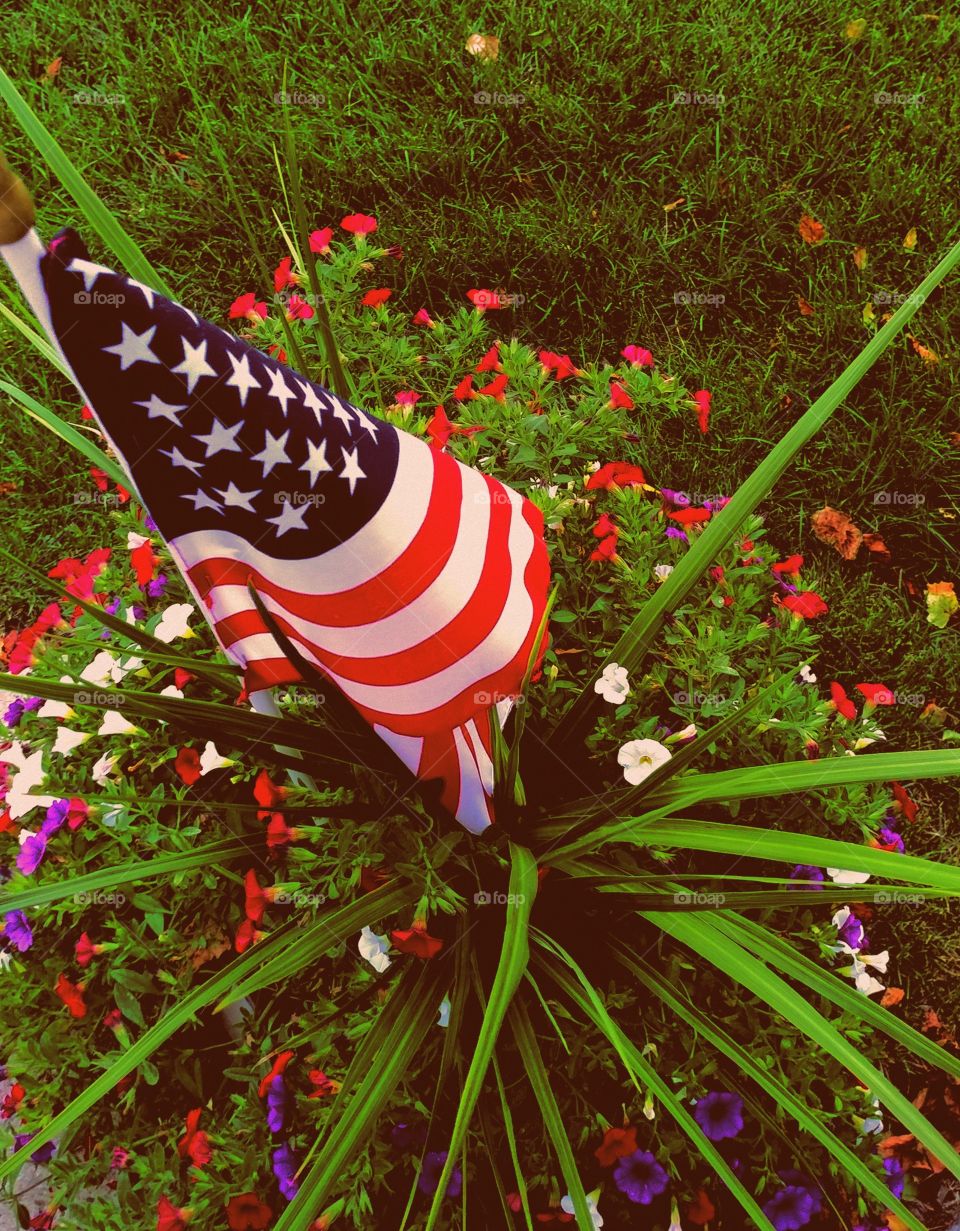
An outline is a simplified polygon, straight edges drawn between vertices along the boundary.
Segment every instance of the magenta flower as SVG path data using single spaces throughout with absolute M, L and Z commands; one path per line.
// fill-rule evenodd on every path
M 5 914 L 5 934 L 7 938 L 16 948 L 20 953 L 25 952 L 31 948 L 33 943 L 33 936 L 31 928 L 23 911 L 15 910 Z
M 267 1119 L 268 1127 L 272 1133 L 280 1133 L 284 1126 L 288 1100 L 283 1074 L 278 1072 L 273 1078 L 267 1090 Z
M 41 832 L 27 837 L 21 845 L 16 862 L 18 870 L 24 875 L 31 875 L 37 868 L 43 859 L 46 850 L 47 838 Z

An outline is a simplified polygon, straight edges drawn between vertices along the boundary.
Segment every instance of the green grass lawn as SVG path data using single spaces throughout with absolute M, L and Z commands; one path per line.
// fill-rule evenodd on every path
M 238 185 L 246 221 L 272 261 L 283 255 L 273 211 L 286 214 L 273 151 L 281 143 L 284 67 L 315 225 L 335 224 L 348 211 L 374 213 L 383 239 L 404 246 L 394 298 L 441 315 L 472 287 L 499 287 L 518 298 L 500 317 L 500 330 L 584 360 L 614 357 L 626 342 L 642 343 L 687 387 L 712 389 L 715 409 L 707 437 L 691 427 L 645 459 L 653 482 L 690 491 L 729 492 L 865 343 L 864 305 L 900 302 L 958 237 L 960 99 L 950 67 L 958 54 L 958 12 L 913 2 L 892 6 L 869 0 L 850 12 L 821 0 L 803 5 L 680 2 L 644 12 L 627 3 L 489 6 L 386 1 L 345 6 L 208 4 L 104 3 L 93 21 L 79 0 L 21 0 L 7 34 L 6 68 L 82 171 L 186 302 L 221 323 L 234 296 L 257 286 L 257 263 L 223 182 L 221 159 Z M 913 320 L 913 335 L 941 359 L 926 364 L 905 337 L 887 353 L 786 476 L 764 509 L 781 550 L 803 552 L 828 603 L 821 679 L 873 680 L 956 707 L 960 644 L 956 631 L 935 638 L 921 603 L 925 582 L 955 578 L 958 529 L 956 341 L 960 296 L 953 277 Z M 81 462 L 7 404 L 0 420 L 5 479 L 18 487 L 2 498 L 7 540 L 36 568 L 101 544 L 103 513 L 73 499 L 91 486 Z M 847 562 L 811 538 L 809 517 L 826 501 L 883 536 L 893 556 L 886 567 Z M 45 235 L 79 215 L 4 113 L 0 141 L 38 198 Z M 71 406 L 74 396 L 37 365 L 16 334 L 0 332 L 0 365 L 43 401 Z M 957 855 L 956 792 L 939 787 L 928 798 L 922 849 Z M 0 612 L 16 624 L 41 602 L 22 579 L 0 576 Z M 885 723 L 892 738 L 909 747 L 936 739 L 915 708 L 900 708 Z M 916 955 L 900 953 L 906 979 L 932 966 L 922 955 L 943 922 L 930 911 L 916 927 Z M 474 60 L 463 47 L 474 31 L 502 39 L 496 62 Z M 803 213 L 825 224 L 825 239 L 811 247 L 797 233 Z M 960 991 L 943 980 L 942 1009 L 958 1018 Z M 44 80 L 44 67 L 63 56 L 56 79 Z

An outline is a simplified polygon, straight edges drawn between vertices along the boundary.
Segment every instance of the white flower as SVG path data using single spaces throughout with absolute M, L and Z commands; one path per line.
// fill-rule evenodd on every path
M 593 1221 L 594 1228 L 602 1228 L 604 1221 L 597 1208 L 597 1198 L 599 1194 L 599 1190 L 594 1190 L 594 1192 L 586 1195 L 586 1201 L 588 1210 Z M 561 1209 L 568 1214 L 574 1214 L 575 1210 L 572 1198 L 567 1194 L 561 1199 Z
M 184 699 L 184 693 L 174 684 L 170 684 L 160 691 L 160 695 L 172 697 L 179 699 Z
M 75 731 L 66 727 L 60 727 L 52 751 L 65 756 L 69 755 L 74 749 L 92 737 L 87 733 Z
M 799 678 L 805 683 L 811 684 L 816 683 L 817 677 L 815 673 L 813 673 L 808 664 L 804 664 L 800 669 L 799 674 Z
M 195 609 L 191 603 L 173 604 L 165 609 L 157 626 L 153 631 L 153 635 L 162 642 L 169 643 L 178 638 L 194 635 L 189 628 L 189 620 L 195 613 Z
M 623 776 L 630 785 L 637 785 L 671 758 L 671 752 L 663 744 L 651 739 L 632 740 L 620 748 L 617 762 L 624 768 Z
M 683 1231 L 682 1224 L 681 1225 L 679 1210 L 676 1198 L 671 1198 L 671 1222 L 666 1231 Z
M 862 972 L 856 976 L 855 985 L 858 990 L 869 996 L 885 990 L 885 986 L 867 972 Z
M 673 743 L 688 740 L 697 736 L 697 728 L 695 724 L 691 723 L 675 734 L 669 737 L 669 742 Z
M 11 755 L 12 749 L 3 754 L 5 761 L 18 765 L 17 772 L 7 793 L 5 802 L 11 820 L 16 820 L 26 815 L 36 807 L 48 808 L 55 801 L 55 797 L 33 794 L 34 789 L 41 786 L 45 780 L 42 762 L 43 750 L 39 750 L 29 757 L 23 756 L 19 745 L 13 745 L 17 750 L 17 760 Z
M 4 971 L 9 970 L 12 960 L 12 956 L 9 951 L 5 950 L 0 951 L 0 970 Z
M 826 868 L 827 873 L 835 883 L 843 885 L 849 885 L 862 884 L 866 882 L 870 879 L 871 874 L 857 871 L 845 870 L 837 868 Z
M 859 1127 L 861 1132 L 864 1136 L 869 1135 L 874 1135 L 883 1132 L 884 1126 L 882 1118 L 878 1116 L 871 1116 L 865 1118 L 859 1122 Z
M 119 711 L 109 710 L 104 713 L 102 722 L 97 732 L 99 736 L 110 735 L 125 735 L 137 732 L 138 728 L 124 717 Z
M 391 960 L 388 955 L 389 941 L 387 937 L 376 934 L 366 925 L 362 930 L 358 943 L 358 950 L 361 956 L 380 974 L 391 965 Z
M 617 705 L 630 693 L 627 668 L 612 663 L 605 667 L 600 678 L 594 684 L 595 692 L 601 695 L 604 700 Z
M 448 1028 L 451 1009 L 451 1002 L 449 998 L 445 996 L 439 1007 L 439 1017 L 437 1025 L 444 1028 Z
M 200 772 L 202 776 L 215 769 L 230 767 L 236 762 L 221 755 L 212 741 L 207 741 L 200 759 Z
M 854 744 L 854 750 L 858 751 L 871 745 L 879 739 L 884 739 L 886 738 L 881 732 L 874 737 L 861 737 L 856 740 Z
M 64 702 L 52 700 L 47 700 L 40 708 L 37 712 L 37 717 L 64 719 L 68 719 L 75 716 L 75 712 Z
M 116 765 L 118 758 L 106 753 L 97 761 L 92 770 L 92 775 L 93 779 L 98 785 L 102 785 L 106 782 Z
M 134 550 L 149 541 L 148 537 L 133 531 L 129 531 L 127 538 L 127 546 L 128 550 Z
M 105 650 L 97 654 L 80 675 L 81 680 L 97 685 L 106 685 L 110 682 L 119 683 L 123 678 L 126 672 L 109 652 Z
M 653 573 L 658 582 L 663 582 L 669 577 L 675 567 L 670 564 L 659 564 L 654 567 Z

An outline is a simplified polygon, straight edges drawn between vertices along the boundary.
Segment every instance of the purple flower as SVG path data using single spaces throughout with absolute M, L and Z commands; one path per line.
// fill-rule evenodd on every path
M 778 1231 L 798 1231 L 809 1223 L 814 1213 L 815 1199 L 807 1188 L 795 1185 L 788 1185 L 779 1191 L 763 1208 L 764 1213 Z
M 649 1205 L 655 1197 L 664 1191 L 668 1184 L 668 1175 L 650 1151 L 638 1150 L 633 1153 L 621 1158 L 614 1172 L 614 1181 L 619 1190 L 635 1203 Z
M 278 1133 L 283 1129 L 288 1100 L 284 1079 L 282 1073 L 277 1073 L 273 1078 L 267 1090 L 267 1123 L 271 1132 Z
M 24 698 L 16 697 L 5 712 L 3 721 L 8 728 L 12 729 L 17 727 L 25 713 L 35 711 L 40 708 L 43 703 L 43 699 L 38 697 Z
M 821 882 L 825 880 L 825 874 L 823 869 L 809 865 L 795 865 L 790 874 L 791 879 L 807 880 Z M 820 885 L 803 886 L 814 891 L 821 889 Z
M 447 1150 L 438 1152 L 429 1152 L 425 1155 L 418 1183 L 419 1190 L 428 1195 L 435 1194 L 448 1154 Z M 451 1198 L 459 1197 L 462 1187 L 462 1173 L 459 1166 L 454 1166 L 449 1179 L 445 1196 Z
M 404 1152 L 409 1152 L 420 1149 L 426 1142 L 427 1134 L 427 1127 L 425 1121 L 421 1121 L 413 1125 L 402 1122 L 394 1125 L 391 1131 L 391 1141 L 395 1148 Z
M 41 832 L 27 837 L 21 845 L 16 862 L 18 870 L 24 875 L 30 875 L 37 869 L 45 854 L 47 839 Z
M 838 939 L 845 943 L 853 950 L 859 950 L 867 946 L 867 937 L 862 923 L 852 912 L 846 920 L 838 929 Z
M 903 1168 L 898 1158 L 892 1157 L 884 1160 L 883 1166 L 887 1176 L 887 1185 L 893 1196 L 899 1199 L 903 1196 L 905 1182 Z
M 50 1161 L 57 1149 L 56 1141 L 48 1141 L 31 1154 L 31 1160 L 37 1164 L 42 1164 Z M 22 1148 L 36 1136 L 36 1132 L 20 1134 L 15 1134 L 14 1143 L 16 1151 Z
M 147 595 L 151 598 L 158 598 L 162 597 L 168 584 L 168 579 L 165 574 L 161 573 L 147 583 L 146 590 Z
M 778 1171 L 778 1176 L 785 1185 L 791 1185 L 806 1189 L 813 1202 L 812 1214 L 816 1215 L 820 1213 L 822 1206 L 821 1193 L 819 1187 L 811 1177 L 797 1170 L 787 1169 Z
M 157 531 L 157 525 L 149 514 L 144 514 L 144 525 L 149 531 Z
M 271 1161 L 272 1170 L 277 1181 L 281 1193 L 288 1201 L 292 1201 L 298 1192 L 298 1184 L 295 1177 L 298 1165 L 289 1144 L 285 1143 L 272 1152 Z
M 674 527 L 667 527 L 665 530 L 666 537 L 689 543 L 688 537 L 684 531 Z
M 48 807 L 44 821 L 41 826 L 40 833 L 46 840 L 52 837 L 64 824 L 70 809 L 70 802 L 66 798 L 56 801 Z
M 884 846 L 890 846 L 900 853 L 904 853 L 905 847 L 902 836 L 894 830 L 885 826 L 880 829 L 878 836 L 878 841 Z
M 686 507 L 690 505 L 690 498 L 686 493 L 669 489 L 661 489 L 661 494 L 667 502 L 677 507 Z
M 28 921 L 23 911 L 15 910 L 5 914 L 5 934 L 9 941 L 22 953 L 30 949 L 33 943 L 33 934 Z
M 731 1092 L 713 1091 L 698 1100 L 694 1109 L 694 1117 L 706 1136 L 713 1142 L 735 1137 L 743 1130 L 743 1103 L 739 1096 Z

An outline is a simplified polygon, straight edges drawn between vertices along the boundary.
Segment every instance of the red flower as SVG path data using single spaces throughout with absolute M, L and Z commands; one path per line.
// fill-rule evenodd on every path
M 618 409 L 630 410 L 634 409 L 634 403 L 626 391 L 616 378 L 610 380 L 610 400 L 608 404 L 609 408 Z
M 189 1156 L 194 1166 L 201 1167 L 211 1161 L 213 1153 L 207 1133 L 199 1129 L 198 1125 L 202 1112 L 202 1108 L 195 1108 L 188 1112 L 186 1119 L 186 1131 L 178 1146 L 178 1152 L 181 1158 Z
M 255 324 L 267 318 L 268 312 L 267 304 L 256 300 L 255 294 L 251 292 L 240 296 L 234 301 L 229 310 L 229 319 L 246 319 Z
M 670 519 L 680 524 L 685 525 L 704 523 L 709 520 L 712 515 L 711 510 L 704 508 L 690 506 L 685 508 L 669 511 L 667 515 Z
M 476 391 L 476 396 L 490 396 L 502 403 L 505 401 L 504 392 L 509 379 L 506 374 L 501 373 L 489 383 Z
M 610 1167 L 619 1159 L 633 1153 L 639 1148 L 636 1139 L 636 1128 L 627 1126 L 622 1128 L 611 1127 L 606 1130 L 602 1144 L 595 1150 L 595 1154 L 601 1166 Z
M 185 669 L 177 667 L 174 673 L 174 681 L 176 688 L 182 690 L 185 685 L 197 677 Z
M 604 538 L 611 534 L 619 535 L 619 529 L 607 513 L 603 513 L 593 528 L 592 532 L 595 537 L 600 538 Z
M 498 344 L 494 343 L 483 356 L 474 369 L 477 373 L 499 369 L 500 361 L 498 348 Z
M 474 305 L 477 310 L 481 312 L 490 309 L 501 309 L 502 305 L 500 296 L 497 292 L 484 289 L 472 289 L 467 292 L 467 297 Z
M 270 892 L 265 890 L 260 886 L 254 869 L 248 869 L 245 878 L 245 913 L 248 920 L 258 924 L 262 922 L 263 917 L 266 906 L 272 899 Z
M 291 269 L 292 263 L 292 257 L 286 256 L 280 262 L 274 272 L 274 289 L 278 293 L 291 286 L 298 285 L 300 280 L 298 275 L 294 274 Z
M 554 372 L 558 381 L 571 376 L 578 376 L 583 374 L 582 370 L 576 367 L 568 354 L 560 355 L 551 351 L 541 350 L 538 354 L 543 371 L 545 375 Z
M 452 395 L 455 400 L 462 402 L 476 396 L 473 387 L 473 375 L 468 373 L 458 384 L 454 390 Z
M 918 804 L 914 802 L 899 782 L 892 782 L 892 790 L 895 802 L 899 804 L 902 814 L 909 823 L 915 823 L 918 812 Z
M 71 830 L 75 830 L 79 828 L 87 818 L 89 814 L 89 808 L 85 801 L 76 797 L 71 797 L 69 803 L 69 809 L 67 815 L 67 822 L 68 826 Z
M 442 405 L 435 407 L 434 414 L 426 426 L 427 433 L 430 438 L 432 447 L 442 451 L 446 446 L 450 437 L 454 432 L 454 425 L 450 422 Z
M 872 706 L 882 705 L 887 706 L 895 705 L 896 701 L 895 694 L 884 685 L 879 683 L 864 683 L 855 685 L 856 689 L 865 697 L 867 703 Z
M 360 887 L 363 892 L 372 892 L 386 883 L 391 879 L 392 874 L 388 869 L 380 867 L 374 867 L 363 865 L 360 872 Z
M 158 561 L 150 541 L 146 541 L 136 548 L 132 549 L 130 553 L 130 563 L 135 572 L 138 587 L 144 588 L 153 579 L 155 566 Z
M 838 713 L 850 722 L 857 717 L 856 707 L 842 686 L 834 680 L 830 685 L 831 699 Z
M 433 329 L 436 325 L 425 308 L 420 308 L 411 320 L 413 324 Z
M 315 254 L 323 255 L 329 251 L 334 232 L 330 226 L 313 231 L 310 235 L 308 240 L 310 251 Z
M 157 1231 L 187 1231 L 187 1224 L 192 1215 L 192 1211 L 188 1207 L 180 1208 L 174 1206 L 167 1196 L 161 1196 L 158 1202 L 157 1210 L 158 1216 Z
M 236 932 L 234 944 L 235 951 L 239 954 L 244 953 L 250 946 L 258 941 L 265 934 L 258 930 L 253 920 L 247 918 L 241 923 Z
M 795 554 L 780 562 L 774 563 L 771 567 L 771 571 L 779 575 L 786 575 L 797 576 L 802 568 L 804 560 L 803 555 Z
M 623 348 L 620 353 L 622 357 L 628 360 L 633 366 L 640 367 L 652 367 L 654 363 L 652 353 L 647 349 L 634 344 L 630 344 Z
M 598 469 L 586 483 L 586 490 L 592 490 L 599 489 L 610 490 L 615 487 L 627 487 L 635 485 L 642 485 L 646 483 L 645 475 L 640 467 L 624 462 L 610 462 Z
M 121 1024 L 122 1020 L 122 1016 L 118 1008 L 113 1008 L 104 1015 L 103 1024 L 107 1029 L 116 1030 Z
M 249 1192 L 231 1198 L 226 1206 L 229 1231 L 265 1231 L 272 1219 L 272 1209 L 260 1201 L 255 1193 Z
M 313 1099 L 323 1097 L 338 1092 L 341 1084 L 330 1078 L 321 1070 L 314 1069 L 308 1073 L 309 1079 L 315 1088 L 307 1097 Z
M 423 924 L 415 924 L 411 929 L 391 931 L 391 939 L 393 944 L 400 952 L 410 954 L 424 960 L 432 958 L 440 951 L 444 944 L 443 940 L 430 936 Z
M 275 1077 L 283 1073 L 295 1054 L 294 1050 L 286 1050 L 277 1055 L 270 1070 L 259 1083 L 258 1092 L 259 1097 L 263 1098 L 266 1094 Z
M 392 294 L 391 288 L 381 288 L 368 291 L 363 297 L 361 301 L 362 306 L 377 307 L 383 306 Z
M 285 350 L 276 343 L 271 343 L 266 348 L 266 352 L 271 355 L 275 356 L 280 363 L 285 364 L 287 361 L 287 355 Z
M 67 979 L 64 973 L 60 973 L 54 991 L 69 1010 L 72 1016 L 79 1019 L 86 1016 L 87 1010 L 83 996 L 83 984 L 74 984 Z
M 313 318 L 315 314 L 314 308 L 299 296 L 295 295 L 291 295 L 287 306 L 286 313 L 288 321 L 300 320 Z
M 10 1119 L 17 1112 L 26 1092 L 22 1084 L 15 1082 L 6 1093 L 0 1106 L 0 1120 Z
M 180 749 L 174 763 L 174 769 L 187 786 L 191 786 L 201 777 L 200 760 L 200 755 L 196 749 L 191 747 L 185 747 Z
M 358 213 L 349 215 L 343 218 L 340 225 L 346 232 L 359 236 L 364 236 L 377 230 L 377 223 L 374 217 Z
M 103 952 L 102 946 L 93 944 L 85 930 L 75 944 L 75 954 L 78 964 L 83 968 L 89 966 L 95 956 Z
M 602 540 L 594 551 L 590 555 L 591 561 L 614 561 L 617 557 L 617 549 L 619 530 Z
M 781 605 L 787 608 L 793 615 L 806 619 L 813 618 L 829 612 L 828 606 L 816 592 L 810 591 L 806 591 L 793 595 L 787 595 L 782 601 Z
M 698 423 L 701 433 L 705 434 L 708 429 L 709 419 L 711 408 L 712 394 L 706 390 L 698 390 L 693 395 L 693 399 L 697 406 Z
M 287 792 L 285 787 L 273 783 L 266 770 L 262 769 L 256 778 L 253 790 L 254 797 L 263 809 L 273 809 L 284 802 Z
M 267 828 L 266 835 L 267 847 L 271 849 L 285 845 L 298 836 L 298 831 L 288 826 L 282 814 L 277 811 L 271 815 Z

